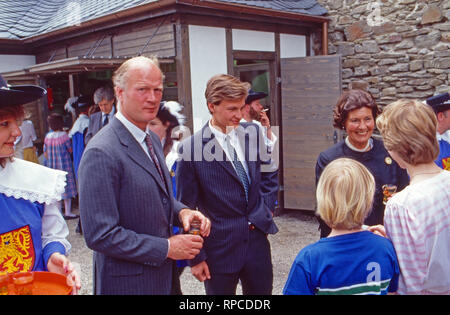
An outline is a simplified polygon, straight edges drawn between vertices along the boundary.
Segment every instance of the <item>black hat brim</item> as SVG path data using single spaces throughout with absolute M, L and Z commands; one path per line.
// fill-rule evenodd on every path
M 8 107 L 13 106 L 17 106 L 32 102 L 38 100 L 46 94 L 46 90 L 38 86 L 30 85 L 20 85 L 16 86 L 13 86 L 9 88 L 0 88 L 0 108 Z
M 253 92 L 247 96 L 246 101 L 245 103 L 248 104 L 256 100 L 262 99 L 268 96 L 267 95 L 267 94 L 263 92 Z

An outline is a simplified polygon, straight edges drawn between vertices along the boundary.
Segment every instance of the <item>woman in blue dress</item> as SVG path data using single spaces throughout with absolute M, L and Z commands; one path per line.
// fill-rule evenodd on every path
M 375 126 L 375 120 L 380 111 L 373 97 L 367 92 L 360 90 L 349 90 L 343 92 L 337 102 L 333 111 L 333 126 L 346 132 L 347 136 L 344 140 L 334 145 L 321 153 L 318 157 L 315 170 L 317 186 L 321 173 L 330 162 L 339 158 L 344 157 L 354 159 L 363 164 L 371 173 L 374 177 L 376 186 L 375 195 L 371 212 L 364 222 L 367 225 L 372 225 L 383 224 L 384 211 L 385 207 L 383 203 L 383 191 L 382 186 L 386 184 L 392 184 L 397 186 L 397 192 L 408 186 L 409 178 L 405 170 L 401 169 L 395 161 L 390 156 L 384 147 L 382 141 L 372 137 Z M 325 237 L 330 233 L 331 229 L 318 217 L 321 238 Z
M 36 86 L 18 86 L 8 87 L 0 75 L 0 221 L 0 275 L 11 273 L 33 271 L 48 271 L 63 274 L 73 286 L 73 293 L 77 292 L 81 286 L 79 277 L 72 264 L 66 256 L 71 247 L 67 240 L 68 228 L 58 208 L 58 204 L 65 189 L 66 181 L 66 172 L 50 169 L 34 163 L 14 158 L 14 142 L 21 134 L 19 126 L 24 114 L 23 104 L 39 99 L 45 94 L 45 90 Z

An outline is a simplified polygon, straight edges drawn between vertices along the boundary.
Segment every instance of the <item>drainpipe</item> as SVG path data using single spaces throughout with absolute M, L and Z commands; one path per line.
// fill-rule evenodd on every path
M 323 55 L 328 55 L 328 21 L 324 21 L 322 25 L 322 51 Z

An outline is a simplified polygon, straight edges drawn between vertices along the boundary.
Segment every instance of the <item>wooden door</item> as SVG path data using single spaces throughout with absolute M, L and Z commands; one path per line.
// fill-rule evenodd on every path
M 341 57 L 337 56 L 323 56 L 299 58 L 291 58 L 281 59 L 281 97 L 282 103 L 281 108 L 282 134 L 283 205 L 283 209 L 315 210 L 316 203 L 315 198 L 315 164 L 319 154 L 334 143 L 333 138 L 335 131 L 332 125 L 332 110 L 341 92 Z

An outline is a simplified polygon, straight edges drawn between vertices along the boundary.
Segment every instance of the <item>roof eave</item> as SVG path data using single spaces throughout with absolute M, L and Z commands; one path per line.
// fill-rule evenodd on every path
M 177 3 L 191 6 L 215 9 L 234 12 L 238 14 L 246 13 L 249 14 L 263 15 L 267 16 L 278 17 L 289 19 L 299 20 L 305 22 L 316 23 L 321 24 L 325 22 L 329 22 L 330 18 L 322 16 L 311 15 L 299 13 L 283 11 L 272 9 L 258 7 L 235 3 L 223 2 L 211 0 L 176 0 Z
M 202 8 L 216 9 L 240 14 L 244 13 L 276 17 L 312 23 L 322 24 L 331 20 L 327 17 L 303 14 L 258 7 L 233 3 L 228 3 L 211 0 L 160 0 L 128 9 L 115 13 L 103 16 L 92 20 L 86 21 L 80 24 L 59 29 L 35 36 L 28 37 L 21 40 L 24 44 L 32 44 L 40 40 L 49 38 L 85 29 L 91 29 L 103 24 L 111 22 L 117 22 L 117 20 L 127 18 L 157 9 L 161 9 L 173 5 L 178 4 Z
M 40 40 L 61 35 L 72 32 L 90 28 L 94 28 L 100 25 L 105 24 L 111 22 L 116 22 L 121 19 L 132 17 L 132 16 L 153 10 L 163 8 L 176 4 L 177 0 L 161 0 L 134 7 L 118 12 L 107 15 L 94 19 L 83 22 L 78 25 L 75 25 L 59 29 L 42 34 L 25 38 L 21 40 L 26 44 L 31 44 Z

